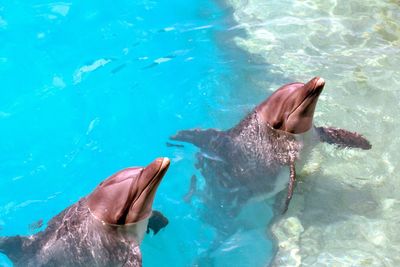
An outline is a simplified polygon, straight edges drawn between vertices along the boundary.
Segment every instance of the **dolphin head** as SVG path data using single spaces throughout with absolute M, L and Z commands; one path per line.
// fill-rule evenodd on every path
M 92 214 L 98 219 L 108 224 L 119 225 L 124 225 L 136 223 L 147 218 L 151 215 L 153 202 L 157 188 L 161 181 L 169 166 L 170 162 L 169 158 L 158 158 L 151 163 L 146 167 L 138 167 L 128 168 L 116 173 L 102 182 L 87 198 L 88 206 Z
M 313 122 L 313 117 L 318 98 L 325 84 L 325 80 L 319 77 L 315 77 L 305 84 L 301 83 L 291 83 L 283 86 L 277 90 L 265 101 L 256 107 L 256 111 L 263 122 L 268 124 L 275 129 L 295 134 L 303 133 L 311 129 Z

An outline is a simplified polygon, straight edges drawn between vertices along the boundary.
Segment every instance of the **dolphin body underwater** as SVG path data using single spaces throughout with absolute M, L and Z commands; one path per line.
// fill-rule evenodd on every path
M 296 178 L 296 164 L 299 160 L 303 160 L 312 147 L 320 141 L 335 145 L 342 148 L 352 148 L 371 149 L 371 144 L 359 134 L 336 128 L 317 127 L 313 125 L 313 117 L 316 105 L 325 83 L 322 78 L 316 77 L 305 84 L 297 82 L 284 85 L 277 90 L 267 99 L 259 105 L 233 128 L 223 131 L 212 129 L 200 130 L 202 129 L 182 130 L 170 138 L 173 140 L 191 143 L 200 148 L 201 152 L 196 154 L 197 158 L 196 168 L 200 171 L 205 180 L 205 184 L 203 192 L 203 201 L 208 208 L 216 208 L 215 216 L 204 215 L 206 220 L 218 228 L 225 228 L 216 216 L 225 221 L 224 217 L 234 218 L 239 213 L 241 208 L 249 199 L 257 197 L 267 198 L 273 196 L 288 187 L 286 199 L 283 209 L 283 213 L 287 210 L 292 196 Z M 192 180 L 192 187 L 196 187 Z M 210 222 L 210 217 L 214 222 Z
M 63 211 L 50 220 L 45 230 L 33 236 L 17 236 L 0 238 L 0 252 L 6 254 L 15 266 L 105 266 L 118 266 L 131 267 L 142 266 L 142 259 L 139 246 L 147 229 L 149 221 L 155 222 L 155 233 L 168 223 L 160 213 L 155 212 L 156 217 L 152 216 L 152 205 L 157 188 L 168 168 L 170 163 L 169 158 L 160 158 L 155 160 L 146 167 L 140 167 L 128 168 L 116 173 L 105 180 L 91 193 Z M 160 216 L 160 221 L 156 219 Z

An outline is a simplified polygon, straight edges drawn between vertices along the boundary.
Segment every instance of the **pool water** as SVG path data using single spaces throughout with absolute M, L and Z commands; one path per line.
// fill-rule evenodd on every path
M 0 236 L 27 235 L 36 231 L 29 226 L 40 220 L 46 222 L 62 210 L 93 190 L 100 181 L 124 167 L 147 164 L 156 157 L 169 156 L 172 164 L 157 193 L 154 208 L 163 211 L 171 223 L 156 236 L 148 235 L 141 245 L 144 266 L 266 266 L 270 261 L 273 266 L 399 266 L 400 238 L 397 229 L 400 222 L 399 147 L 400 78 L 398 69 L 400 58 L 399 4 L 395 1 L 264 1 L 260 0 L 242 1 L 183 0 L 157 1 L 143 0 L 94 3 L 79 1 L 54 2 L 40 1 L 0 3 L 0 151 Z M 199 261 L 217 236 L 215 230 L 198 219 L 202 207 L 201 199 L 195 197 L 190 205 L 182 200 L 189 187 L 191 174 L 196 173 L 194 166 L 196 149 L 188 144 L 183 148 L 167 147 L 164 142 L 180 129 L 199 127 L 229 128 L 274 90 L 286 82 L 305 81 L 317 75 L 324 77 L 327 84 L 316 109 L 315 120 L 316 125 L 332 125 L 363 133 L 374 145 L 371 151 L 338 150 L 328 145 L 319 145 L 313 153 L 312 159 L 300 173 L 300 179 L 288 213 L 271 224 L 277 245 L 269 239 L 267 225 L 272 216 L 271 201 L 249 205 L 243 228 L 213 252 L 213 262 Z M 0 266 L 12 266 L 6 258 L 1 257 Z
M 230 52 L 217 44 L 219 38 L 231 38 L 220 33 L 232 26 L 230 12 L 212 1 L 123 1 L 92 4 L 81 2 L 55 2 L 45 1 L 9 3 L 0 4 L 0 71 L 2 96 L 0 102 L 0 148 L 2 152 L 0 168 L 0 232 L 1 236 L 33 234 L 29 225 L 40 220 L 47 221 L 62 210 L 93 190 L 100 181 L 124 167 L 147 164 L 158 156 L 171 157 L 172 165 L 157 193 L 154 208 L 162 211 L 170 220 L 169 226 L 156 236 L 148 236 L 142 244 L 144 266 L 190 266 L 202 252 L 207 250 L 215 235 L 213 228 L 200 222 L 197 210 L 201 205 L 195 198 L 192 205 L 181 201 L 189 186 L 190 178 L 194 170 L 194 148 L 177 149 L 167 147 L 165 143 L 171 135 L 180 129 L 197 126 L 218 126 L 219 117 L 212 115 L 221 109 L 234 108 L 228 105 L 234 79 L 226 78 L 234 75 L 232 60 L 242 61 L 240 54 L 236 59 L 228 56 Z M 260 258 L 264 261 L 270 251 L 270 243 L 266 239 L 252 248 L 262 250 Z M 244 108 L 234 113 L 241 115 L 248 111 Z M 6 264 L 3 258 L 0 265 Z M 229 249 L 235 251 L 235 245 Z
M 300 174 L 300 182 L 297 186 L 291 208 L 286 216 L 275 221 L 271 228 L 278 241 L 278 251 L 272 262 L 272 266 L 399 266 L 400 235 L 396 225 L 400 222 L 399 143 L 400 79 L 398 67 L 400 60 L 400 6 L 398 1 L 321 0 L 313 1 L 268 1 L 258 0 L 244 1 L 228 0 L 237 24 L 234 28 L 244 30 L 247 35 L 234 38 L 237 45 L 252 55 L 270 64 L 270 73 L 285 75 L 293 80 L 305 81 L 316 75 L 323 76 L 327 83 L 316 108 L 315 125 L 331 125 L 363 133 L 373 143 L 370 151 L 339 150 L 327 145 L 321 145 L 315 149 L 312 160 Z M 258 84 L 264 88 L 278 88 L 274 81 L 259 79 Z

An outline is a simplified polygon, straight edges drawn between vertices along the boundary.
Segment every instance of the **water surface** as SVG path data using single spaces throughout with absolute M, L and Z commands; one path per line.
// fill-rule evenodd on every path
M 400 7 L 398 1 L 292 1 L 268 2 L 259 0 L 245 1 L 228 0 L 239 28 L 243 29 L 247 35 L 235 39 L 237 44 L 255 57 L 261 58 L 271 66 L 271 72 L 284 75 L 294 80 L 304 81 L 316 75 L 324 77 L 327 82 L 316 109 L 315 120 L 316 125 L 332 125 L 363 133 L 372 143 L 372 151 L 337 150 L 327 145 L 322 145 L 314 152 L 314 156 L 309 165 L 302 173 L 302 181 L 297 188 L 292 207 L 286 217 L 276 222 L 272 229 L 279 241 L 279 250 L 273 266 L 399 266 L 400 235 L 396 228 L 400 219 L 399 178 L 399 145 L 400 79 L 398 67 L 400 61 L 399 16 Z M 259 80 L 267 89 L 272 82 Z
M 165 143 L 177 130 L 194 126 L 213 127 L 222 126 L 216 113 L 227 113 L 232 120 L 248 111 L 248 106 L 237 108 L 229 98 L 235 79 L 235 65 L 241 66 L 243 51 L 232 57 L 233 45 L 223 47 L 222 43 L 229 43 L 233 35 L 228 30 L 233 24 L 230 11 L 211 0 L 189 1 L 125 1 L 90 4 L 79 1 L 61 2 L 44 1 L 5 3 L 0 4 L 0 71 L 2 96 L 0 100 L 0 148 L 2 152 L 0 167 L 0 236 L 33 234 L 35 230 L 30 225 L 42 220 L 46 222 L 62 210 L 93 190 L 100 181 L 124 167 L 147 164 L 156 157 L 169 156 L 173 163 L 158 192 L 154 208 L 162 211 L 170 220 L 170 225 L 155 237 L 148 236 L 142 244 L 144 266 L 190 266 L 209 246 L 215 235 L 214 229 L 199 220 L 198 214 L 201 204 L 195 199 L 192 204 L 185 204 L 181 199 L 189 188 L 190 177 L 194 171 L 194 149 L 189 146 L 184 149 L 168 148 Z M 233 253 L 229 260 L 234 261 L 241 257 L 242 262 L 265 262 L 270 255 L 271 246 L 267 238 L 255 244 L 254 239 L 258 239 L 258 231 L 239 236 L 224 247 L 227 253 L 221 252 L 220 260 Z M 246 244 L 254 244 L 242 252 L 238 249 Z M 10 266 L 3 256 L 0 265 Z M 258 251 L 259 257 L 254 258 L 252 251 Z
M 173 163 L 158 191 L 154 207 L 171 219 L 168 227 L 154 237 L 148 236 L 142 244 L 144 266 L 191 266 L 208 249 L 216 234 L 214 229 L 199 220 L 198 215 L 202 207 L 199 198 L 186 205 L 182 200 L 194 171 L 194 148 L 186 145 L 184 149 L 165 147 L 165 141 L 179 129 L 199 127 L 229 128 L 274 90 L 286 82 L 305 81 L 317 75 L 324 77 L 327 83 L 316 110 L 315 121 L 316 125 L 332 125 L 363 133 L 374 145 L 371 151 L 338 150 L 326 144 L 317 146 L 309 163 L 303 171 L 288 213 L 273 223 L 272 231 L 278 239 L 279 249 L 271 264 L 278 266 L 399 266 L 400 235 L 397 229 L 400 222 L 399 147 L 400 78 L 398 69 L 400 58 L 399 4 L 395 1 L 252 1 L 173 0 L 167 1 L 117 1 L 92 4 L 75 1 L 62 2 L 40 1 L 0 3 L 0 130 L 0 229 L 0 235 L 32 234 L 29 225 L 41 219 L 45 222 L 89 192 L 103 179 L 119 169 L 134 165 L 145 165 L 157 156 L 169 156 Z M 264 266 L 271 260 L 273 248 L 267 237 L 266 221 L 273 215 L 269 202 L 249 207 L 248 226 L 223 243 L 213 256 L 216 266 Z M 0 265 L 11 265 L 3 256 Z

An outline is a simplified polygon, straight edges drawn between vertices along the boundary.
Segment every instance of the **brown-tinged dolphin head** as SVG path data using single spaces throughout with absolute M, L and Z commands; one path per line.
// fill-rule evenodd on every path
M 147 218 L 151 215 L 152 205 L 157 188 L 161 181 L 169 166 L 170 162 L 169 158 L 158 158 L 151 163 L 146 167 L 138 167 L 128 168 L 118 172 L 105 180 L 87 197 L 88 205 L 91 212 L 95 217 L 109 224 L 123 225 L 128 224 L 135 223 Z
M 307 132 L 313 125 L 313 117 L 318 98 L 325 84 L 325 80 L 319 77 L 315 77 L 305 84 L 301 83 L 292 83 L 284 85 L 277 90 L 265 101 L 256 107 L 256 111 L 263 122 L 268 124 L 275 129 L 277 129 L 291 133 L 297 134 Z

